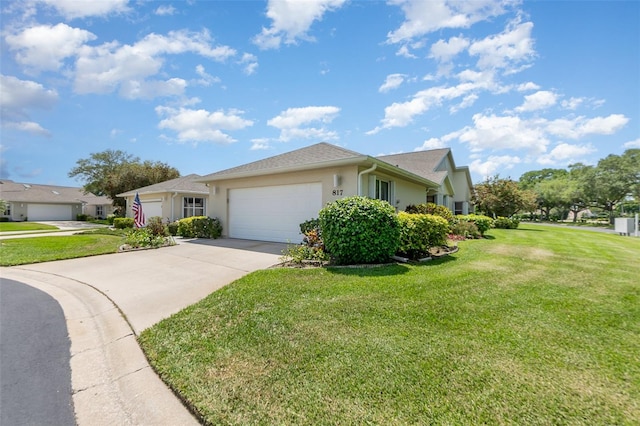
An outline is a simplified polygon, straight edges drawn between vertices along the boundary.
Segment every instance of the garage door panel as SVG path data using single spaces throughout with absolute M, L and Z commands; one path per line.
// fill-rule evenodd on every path
M 320 183 L 285 185 L 267 187 L 234 189 L 229 192 L 229 236 L 233 238 L 240 238 L 284 242 L 298 242 L 302 239 L 299 230 L 299 224 L 318 215 L 321 208 L 322 192 L 322 187 Z
M 66 221 L 75 219 L 72 215 L 72 205 L 46 204 L 28 204 L 27 209 L 27 217 L 29 221 Z
M 162 202 L 146 202 L 142 200 L 141 202 L 142 206 L 143 212 L 146 218 L 154 217 L 157 216 L 162 217 Z

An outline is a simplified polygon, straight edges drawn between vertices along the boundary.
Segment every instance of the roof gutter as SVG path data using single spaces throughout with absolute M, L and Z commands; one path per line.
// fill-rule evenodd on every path
M 377 163 L 374 163 L 372 167 L 368 169 L 362 171 L 358 173 L 358 195 L 362 197 L 362 176 L 369 173 L 373 172 L 377 167 Z

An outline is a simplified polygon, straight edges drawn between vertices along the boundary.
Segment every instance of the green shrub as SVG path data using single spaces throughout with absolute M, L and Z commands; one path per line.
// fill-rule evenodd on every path
M 399 223 L 395 210 L 389 203 L 364 197 L 348 197 L 330 203 L 320 211 L 319 217 L 323 240 L 327 251 L 335 262 L 339 264 L 360 264 L 384 262 L 395 253 L 399 243 Z
M 167 229 L 168 233 L 172 236 L 177 236 L 178 234 L 179 221 L 175 221 L 168 224 L 167 225 Z
M 512 218 L 498 217 L 498 218 L 494 220 L 494 226 L 495 228 L 504 229 L 517 229 L 519 225 L 520 221 L 516 218 Z
M 451 230 L 452 234 L 464 237 L 465 238 L 479 238 L 481 235 L 475 223 L 461 220 L 456 223 L 452 225 Z
M 0 217 L 0 222 L 8 222 L 9 220 L 9 218 L 7 217 Z
M 222 233 L 222 226 L 218 218 L 211 218 L 204 216 L 195 216 L 193 217 L 185 218 L 178 221 L 178 226 L 177 235 L 187 238 L 210 238 L 215 239 L 220 237 Z
M 86 214 L 77 214 L 76 216 L 76 220 L 79 221 L 87 221 L 88 219 L 88 215 Z
M 149 228 L 141 228 L 137 229 L 132 229 L 127 232 L 125 238 L 125 243 L 133 248 L 137 248 L 146 247 L 156 248 L 161 247 L 166 244 L 166 240 L 164 236 L 158 235 L 153 234 Z
M 113 225 L 114 223 L 114 221 L 117 217 L 117 215 L 113 214 L 109 214 L 106 219 L 109 225 Z
M 471 222 L 475 224 L 482 237 L 493 225 L 493 219 L 487 216 L 474 214 L 470 214 L 468 215 L 459 215 L 454 218 L 459 222 L 462 221 Z
M 113 222 L 113 226 L 117 229 L 121 229 L 132 228 L 134 227 L 134 219 L 132 218 L 115 218 Z
M 146 227 L 150 231 L 152 235 L 156 235 L 164 237 L 169 235 L 167 228 L 164 224 L 161 217 L 157 216 L 153 216 L 155 217 L 150 217 L 147 221 Z
M 450 226 L 448 221 L 444 218 L 439 216 L 428 214 L 413 214 L 405 212 L 398 212 L 398 218 L 400 225 L 400 235 L 398 252 L 415 260 L 426 256 L 430 247 L 445 245 Z
M 300 226 L 300 230 L 302 234 L 305 234 L 310 231 L 314 230 L 319 232 L 320 228 L 320 223 L 319 219 L 317 219 L 313 218 L 304 222 L 299 225 Z
M 451 210 L 444 206 L 438 205 L 434 203 L 423 203 L 416 205 L 410 205 L 404 210 L 408 213 L 417 214 L 429 214 L 439 216 L 444 218 L 451 224 L 454 220 L 454 216 Z

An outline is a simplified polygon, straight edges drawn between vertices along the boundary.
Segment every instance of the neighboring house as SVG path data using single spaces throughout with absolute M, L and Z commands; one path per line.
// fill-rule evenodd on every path
M 182 218 L 194 216 L 209 216 L 208 208 L 209 190 L 205 183 L 196 181 L 202 176 L 195 174 L 185 176 L 122 193 L 116 196 L 126 198 L 126 211 L 128 217 L 134 217 L 131 209 L 136 193 L 138 193 L 143 209 L 146 219 L 157 216 L 166 221 L 174 221 Z
M 90 193 L 85 194 L 82 188 L 24 183 L 17 183 L 10 180 L 0 180 L 0 198 L 6 201 L 7 209 L 0 217 L 5 217 L 12 221 L 45 221 L 76 220 L 78 214 L 85 214 L 99 218 L 104 218 L 113 212 L 112 202 L 108 197 L 96 196 Z
M 221 219 L 224 237 L 297 243 L 301 240 L 299 224 L 309 219 L 318 217 L 319 210 L 329 202 L 349 196 L 360 195 L 387 201 L 398 210 L 404 210 L 407 205 L 434 201 L 453 207 L 460 207 L 460 213 L 468 212 L 471 192 L 471 180 L 467 168 L 455 166 L 449 150 L 426 151 L 375 158 L 326 143 L 320 143 L 308 147 L 207 175 L 198 180 L 208 185 L 210 201 L 207 215 Z
M 376 157 L 379 159 L 429 179 L 439 184 L 438 190 L 428 192 L 426 201 L 445 206 L 457 215 L 462 214 L 467 215 L 472 208 L 470 203 L 473 185 L 468 166 L 456 167 L 451 150 L 448 148 Z

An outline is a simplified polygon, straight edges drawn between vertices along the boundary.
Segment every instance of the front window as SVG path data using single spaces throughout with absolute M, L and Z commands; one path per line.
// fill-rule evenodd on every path
M 100 218 L 104 217 L 104 206 L 100 205 L 97 205 L 96 208 L 96 216 Z
M 390 185 L 388 181 L 386 181 L 376 180 L 376 197 L 374 198 L 385 201 L 390 202 Z
M 183 202 L 183 217 L 185 218 L 195 216 L 205 216 L 205 203 L 204 198 L 184 197 Z
M 436 204 L 437 200 L 436 195 L 427 195 L 426 199 L 427 203 L 431 203 Z
M 7 203 L 6 205 L 5 212 L 2 214 L 5 216 L 11 216 L 11 203 Z
M 454 205 L 454 214 L 457 215 L 463 215 L 464 213 L 463 209 L 464 205 L 464 202 L 456 201 Z

